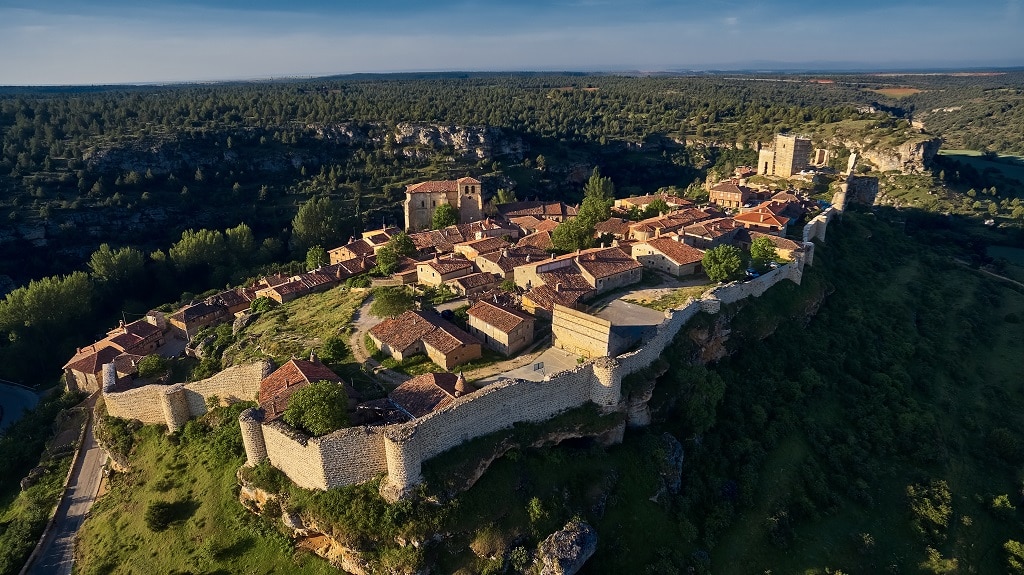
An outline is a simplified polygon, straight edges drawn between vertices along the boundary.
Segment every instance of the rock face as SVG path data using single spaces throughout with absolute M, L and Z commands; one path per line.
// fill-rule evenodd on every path
M 682 445 L 674 436 L 668 433 L 663 433 L 661 440 L 663 448 L 665 451 L 665 456 L 661 464 L 660 474 L 666 490 L 672 494 L 678 494 L 681 487 L 681 480 L 684 457 L 684 453 Z
M 597 535 L 595 530 L 586 522 L 570 521 L 563 529 L 548 536 L 541 544 L 537 561 L 542 575 L 572 575 L 578 572 L 595 551 L 597 544 Z
M 843 141 L 838 144 L 856 153 L 861 157 L 871 162 L 880 171 L 898 171 L 904 173 L 918 173 L 925 172 L 931 165 L 934 158 L 938 152 L 943 141 L 939 138 L 932 138 L 924 140 L 911 141 L 895 147 L 880 147 L 871 142 L 849 141 Z

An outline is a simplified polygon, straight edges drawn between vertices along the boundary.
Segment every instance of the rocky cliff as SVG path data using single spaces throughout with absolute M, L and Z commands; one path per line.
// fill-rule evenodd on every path
M 940 148 L 942 142 L 941 138 L 928 138 L 911 140 L 895 146 L 888 146 L 883 143 L 869 139 L 865 140 L 835 140 L 828 142 L 829 147 L 842 147 L 857 153 L 859 157 L 868 161 L 880 171 L 898 171 L 904 173 L 921 173 L 929 169 Z

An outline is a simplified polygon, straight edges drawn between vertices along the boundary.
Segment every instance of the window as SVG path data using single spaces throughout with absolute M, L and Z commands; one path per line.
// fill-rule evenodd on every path
M 423 200 L 421 200 L 421 208 L 425 208 L 425 201 Z

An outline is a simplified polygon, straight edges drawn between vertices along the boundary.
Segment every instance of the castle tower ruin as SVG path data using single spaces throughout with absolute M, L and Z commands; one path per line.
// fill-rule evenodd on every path
M 262 429 L 262 412 L 257 408 L 250 408 L 243 411 L 239 416 L 243 445 L 246 455 L 246 466 L 253 467 L 267 460 L 268 456 L 265 440 Z

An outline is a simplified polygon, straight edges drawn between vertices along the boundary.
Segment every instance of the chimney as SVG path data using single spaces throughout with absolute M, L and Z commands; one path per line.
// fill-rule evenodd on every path
M 617 247 L 619 246 L 619 242 L 617 238 L 612 240 L 612 247 Z
M 526 257 L 526 262 L 529 263 L 530 263 L 532 258 L 532 254 L 528 253 Z
M 470 391 L 466 380 L 462 371 L 460 371 L 459 375 L 456 382 L 455 389 L 455 397 L 459 397 L 466 394 Z
M 559 293 L 562 291 L 562 283 L 560 282 L 556 282 L 555 287 L 555 291 Z
M 477 231 L 475 235 L 475 239 L 478 240 L 480 240 L 484 238 L 484 232 L 482 231 Z
M 315 352 L 315 350 L 311 350 L 309 361 L 315 363 L 319 362 L 318 357 Z

